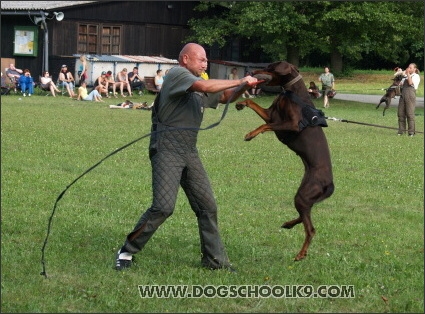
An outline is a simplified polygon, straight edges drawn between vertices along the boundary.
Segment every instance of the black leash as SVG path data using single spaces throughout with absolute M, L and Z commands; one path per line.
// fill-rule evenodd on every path
M 134 140 L 115 150 L 103 158 L 85 171 L 79 176 L 70 183 L 59 195 L 56 200 L 54 204 L 53 209 L 48 221 L 47 232 L 41 251 L 42 251 L 41 261 L 42 267 L 41 275 L 47 278 L 46 266 L 45 257 L 45 251 L 50 233 L 53 219 L 55 213 L 57 208 L 57 204 L 64 195 L 69 188 L 85 175 L 101 164 L 103 161 L 119 152 L 124 149 L 143 139 L 148 137 L 155 133 L 158 133 L 166 131 L 179 130 L 206 130 L 211 129 L 219 125 L 225 117 L 227 113 L 229 105 L 234 96 L 242 89 L 246 86 L 247 82 L 234 89 L 225 106 L 221 118 L 216 122 L 204 128 L 195 128 L 191 127 L 185 128 L 169 128 L 166 130 L 154 131 L 144 135 Z
M 361 122 L 354 121 L 343 119 L 341 119 L 333 117 L 325 117 L 327 120 L 331 120 L 336 121 L 350 123 L 363 125 L 376 127 L 383 128 L 398 130 L 398 128 L 385 126 L 373 124 Z M 419 131 L 415 131 L 415 133 L 419 133 L 423 134 L 424 132 Z M 403 130 L 406 131 L 408 130 Z

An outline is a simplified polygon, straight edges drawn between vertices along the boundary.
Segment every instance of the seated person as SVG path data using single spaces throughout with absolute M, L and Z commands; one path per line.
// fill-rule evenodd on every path
M 101 71 L 101 76 L 100 76 L 95 80 L 94 85 L 95 89 L 99 92 L 100 95 L 105 94 L 107 98 L 109 98 L 108 89 L 109 82 L 108 81 L 106 77 L 106 73 L 104 70 L 102 73 Z
M 312 99 L 316 99 L 320 97 L 321 95 L 319 89 L 313 81 L 311 81 L 309 87 L 308 86 L 308 91 Z
M 71 72 L 67 70 L 67 65 L 62 65 L 61 70 L 59 76 L 59 85 L 65 87 L 66 87 L 67 91 L 70 96 L 70 98 L 74 98 L 75 96 L 74 90 L 75 86 L 74 83 L 75 81 L 73 76 Z
M 48 71 L 44 71 L 42 77 L 40 77 L 40 85 L 43 90 L 50 90 L 51 93 L 53 97 L 56 97 L 55 92 L 60 92 L 60 91 L 52 80 L 53 79 L 49 76 L 49 72 Z
M 108 89 L 112 88 L 113 94 L 115 98 L 119 98 L 117 96 L 116 89 L 117 85 L 122 91 L 123 82 L 115 82 L 114 77 L 113 79 L 112 71 L 108 71 L 106 74 L 106 78 L 108 82 Z
M 125 97 L 123 91 L 125 87 L 128 90 L 129 94 L 129 96 L 132 96 L 131 87 L 131 85 L 128 79 L 127 70 L 128 69 L 124 68 L 117 74 L 116 80 L 117 82 L 122 83 L 120 87 L 121 96 L 124 97 Z
M 31 96 L 34 92 L 34 82 L 29 69 L 25 69 L 23 72 L 23 75 L 20 76 L 19 81 L 20 87 L 24 97 L 26 96 L 26 92 L 28 91 L 28 96 Z
M 91 101 L 102 102 L 103 102 L 102 98 L 98 91 L 95 89 L 94 89 L 88 94 L 87 88 L 87 84 L 86 82 L 82 82 L 80 87 L 78 89 L 78 95 L 77 100 Z
M 134 67 L 132 72 L 128 74 L 128 79 L 130 83 L 132 91 L 133 89 L 133 91 L 138 88 L 139 92 L 146 88 L 144 82 L 143 84 L 143 80 L 140 76 L 138 72 L 138 67 Z
M 6 82 L 6 78 L 1 71 L 1 95 L 6 95 L 10 93 L 10 88 L 7 84 Z
M 156 89 L 160 90 L 162 86 L 163 83 L 162 70 L 158 69 L 156 72 L 156 75 L 154 79 Z
M 17 69 L 12 62 L 9 66 L 9 67 L 6 72 L 6 74 L 10 81 L 11 82 L 15 85 L 14 87 L 15 93 L 18 86 L 19 88 L 19 84 L 18 82 L 20 77 L 23 73 L 23 70 L 19 69 Z

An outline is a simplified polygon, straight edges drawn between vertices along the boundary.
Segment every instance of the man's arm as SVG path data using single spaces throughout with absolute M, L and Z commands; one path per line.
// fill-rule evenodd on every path
M 220 97 L 220 103 L 226 103 L 230 100 L 232 102 L 239 98 L 245 91 L 253 87 L 257 80 L 256 78 L 249 76 L 244 77 L 244 78 L 236 80 L 221 80 L 219 79 L 201 80 L 196 81 L 191 87 L 190 90 L 195 91 L 206 93 L 216 93 L 222 91 L 224 91 Z M 237 92 L 235 93 L 235 89 L 245 83 L 247 84 Z

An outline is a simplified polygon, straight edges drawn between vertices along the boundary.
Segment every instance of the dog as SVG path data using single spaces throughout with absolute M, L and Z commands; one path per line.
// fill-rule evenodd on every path
M 383 102 L 386 104 L 383 111 L 383 116 L 385 116 L 385 111 L 390 107 L 391 101 L 396 96 L 400 96 L 401 94 L 401 87 L 404 77 L 404 71 L 394 76 L 393 83 L 388 89 L 387 87 L 385 95 L 381 98 L 379 103 L 376 107 L 377 110 Z
M 296 256 L 294 260 L 299 261 L 305 258 L 311 241 L 315 234 L 315 230 L 311 218 L 311 210 L 313 205 L 331 196 L 334 190 L 331 158 L 327 139 L 321 127 L 327 126 L 326 119 L 321 111 L 315 108 L 297 67 L 285 61 L 270 64 L 265 69 L 253 71 L 253 76 L 266 81 L 266 86 L 278 86 L 282 90 L 267 110 L 263 108 L 250 99 L 236 103 L 236 109 L 241 110 L 245 107 L 249 107 L 257 113 L 266 123 L 245 135 L 245 140 L 249 141 L 261 133 L 274 130 L 277 139 L 298 155 L 301 159 L 305 167 L 305 172 L 300 185 L 294 198 L 294 204 L 300 216 L 283 224 L 282 228 L 290 229 L 302 222 L 305 230 L 305 240 L 300 251 Z

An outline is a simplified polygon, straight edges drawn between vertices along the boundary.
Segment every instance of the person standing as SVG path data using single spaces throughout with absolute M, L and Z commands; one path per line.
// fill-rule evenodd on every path
M 233 271 L 220 236 L 217 221 L 217 206 L 208 176 L 200 159 L 196 145 L 198 132 L 202 121 L 205 108 L 217 108 L 218 104 L 236 100 L 246 89 L 251 87 L 249 83 L 255 84 L 257 79 L 250 76 L 236 80 L 202 79 L 201 75 L 207 68 L 207 61 L 206 53 L 203 47 L 194 43 L 188 43 L 181 50 L 178 61 L 179 65 L 170 69 L 160 91 L 155 100 L 152 110 L 152 122 L 149 152 L 152 170 L 152 178 L 153 200 L 150 207 L 144 212 L 132 231 L 127 236 L 123 246 L 117 251 L 115 269 L 122 270 L 131 267 L 133 255 L 142 250 L 154 233 L 165 220 L 173 214 L 180 185 L 182 187 L 197 218 L 199 231 L 201 250 L 201 266 L 211 269 L 225 269 Z M 236 93 L 234 89 L 244 83 L 248 83 Z
M 419 85 L 420 81 L 419 71 L 415 63 L 411 63 L 405 71 L 405 77 L 398 106 L 398 135 L 403 135 L 406 130 L 406 120 L 407 122 L 407 128 L 408 136 L 415 136 L 415 118 L 416 96 L 416 91 Z
M 325 66 L 324 69 L 324 73 L 323 73 L 319 76 L 319 80 L 322 84 L 322 92 L 324 100 L 323 103 L 324 108 L 329 108 L 329 100 L 328 93 L 335 88 L 334 81 L 335 83 L 334 75 L 330 72 L 329 67 Z
M 79 73 L 81 73 L 79 79 L 80 79 L 79 83 L 80 85 L 84 82 L 85 82 L 88 77 L 87 70 L 87 62 L 86 57 L 85 55 L 81 55 L 79 59 L 80 59 L 81 63 L 79 67 Z

